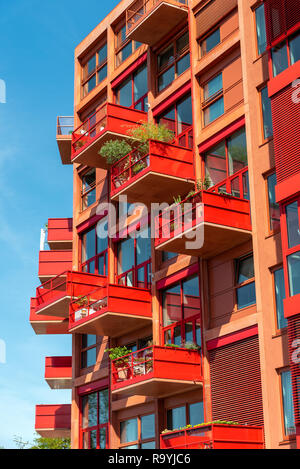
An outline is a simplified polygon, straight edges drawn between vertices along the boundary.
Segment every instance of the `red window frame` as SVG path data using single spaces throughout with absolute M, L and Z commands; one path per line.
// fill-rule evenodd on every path
M 287 33 L 282 35 L 274 41 L 272 43 L 268 48 L 269 66 L 269 76 L 275 78 L 280 75 L 281 71 L 279 74 L 275 75 L 273 73 L 273 67 L 272 52 L 273 48 L 280 45 L 285 43 L 286 46 L 288 67 L 295 65 L 291 64 L 290 43 L 290 39 L 295 35 L 300 34 L 300 30 L 298 25 L 297 28 L 293 28 Z
M 137 47 L 137 42 L 133 40 L 127 38 L 127 36 L 122 42 L 122 31 L 125 27 L 125 32 L 126 30 L 126 23 L 125 19 L 116 27 L 115 32 L 115 63 L 116 67 L 118 67 L 128 59 L 126 59 L 118 61 L 118 56 L 127 45 L 131 43 L 132 48 L 131 49 L 131 53 L 129 57 L 128 58 L 142 45 L 140 43 Z
M 290 199 L 281 205 L 280 209 L 281 229 L 281 233 L 283 253 L 283 262 L 285 278 L 286 297 L 291 297 L 290 292 L 290 282 L 288 268 L 288 258 L 289 256 L 298 252 L 300 253 L 300 243 L 293 247 L 289 248 L 288 235 L 288 230 L 286 214 L 286 207 L 295 202 L 297 202 L 298 206 L 298 211 L 299 229 L 300 231 L 300 194 L 296 197 Z
M 188 124 L 184 122 L 179 122 L 178 117 L 178 109 L 177 111 L 178 104 L 186 99 L 187 99 L 189 95 L 191 98 L 191 93 L 189 92 L 176 101 L 176 102 L 169 107 L 156 117 L 155 118 L 156 122 L 159 123 L 165 123 L 166 126 L 173 132 L 174 132 L 174 137 L 178 137 L 193 126 L 193 122 L 192 124 Z M 175 118 L 174 120 L 169 118 L 164 117 L 164 115 L 169 113 L 173 108 L 174 110 Z
M 93 273 L 97 275 L 104 275 L 107 276 L 108 274 L 108 247 L 104 250 L 97 254 L 97 224 L 80 233 L 80 240 L 79 244 L 80 254 L 80 272 L 86 272 Z M 83 240 L 84 235 L 93 230 L 95 231 L 95 255 L 84 262 L 82 262 Z M 102 256 L 104 260 L 104 274 L 101 273 L 99 274 L 98 261 Z M 90 272 L 90 266 L 94 261 L 94 272 Z M 105 224 L 106 217 L 104 217 L 103 221 Z
M 109 439 L 110 417 L 110 393 L 108 387 L 102 387 L 104 388 L 97 389 L 93 391 L 80 396 L 80 417 L 79 421 L 80 431 L 80 449 L 91 449 L 91 432 L 96 431 L 97 433 L 97 442 L 96 449 L 100 449 L 99 443 L 100 441 L 100 430 L 104 428 L 106 429 L 106 445 L 105 449 L 109 449 Z M 105 391 L 106 389 L 108 392 L 108 421 L 103 424 L 99 423 L 95 426 L 83 428 L 83 401 L 88 395 L 97 394 L 97 419 L 99 419 L 100 413 L 99 411 L 100 407 L 99 402 L 100 404 L 100 395 L 101 391 Z M 87 432 L 88 436 L 88 448 L 84 448 L 84 437 Z
M 118 85 L 114 91 L 114 103 L 119 104 L 118 90 L 124 85 L 124 83 L 130 80 L 131 82 L 131 94 L 132 96 L 131 101 L 132 103 L 129 109 L 138 109 L 137 105 L 141 104 L 141 108 L 139 110 L 146 112 L 148 112 L 148 108 L 146 104 L 147 104 L 148 92 L 141 97 L 136 101 L 134 101 L 134 76 L 144 67 L 148 68 L 147 67 L 147 63 L 143 63 L 142 65 L 135 70 L 128 76 L 126 78 L 123 82 Z
M 193 340 L 196 344 L 196 325 L 199 320 L 200 329 L 201 345 L 202 343 L 202 329 L 201 306 L 201 291 L 200 278 L 198 273 L 185 277 L 177 282 L 176 282 L 161 290 L 161 343 L 164 345 L 169 342 L 166 342 L 166 335 L 170 330 L 171 336 L 171 342 L 168 343 L 174 343 L 174 329 L 180 327 L 181 331 L 181 338 L 183 338 L 185 334 L 185 323 L 192 323 L 193 331 Z M 163 311 L 163 296 L 166 291 L 178 285 L 180 285 L 180 294 L 181 316 L 181 320 L 171 324 L 171 325 L 164 326 Z M 199 314 L 186 318 L 184 318 L 184 303 L 183 282 L 184 282 L 194 277 L 198 277 L 199 291 L 199 295 L 200 309 Z
M 105 37 L 101 42 L 96 48 L 85 57 L 81 63 L 81 98 L 83 99 L 99 85 L 105 78 L 99 82 L 98 75 L 99 71 L 105 67 L 107 67 L 107 53 L 105 59 L 99 62 L 99 57 L 98 53 L 103 47 L 107 46 L 107 42 Z M 96 61 L 95 68 L 89 75 L 85 69 L 93 56 L 96 56 Z M 96 78 L 96 82 L 95 87 L 91 90 L 85 92 L 85 87 L 94 75 Z M 107 78 L 107 72 L 106 75 Z

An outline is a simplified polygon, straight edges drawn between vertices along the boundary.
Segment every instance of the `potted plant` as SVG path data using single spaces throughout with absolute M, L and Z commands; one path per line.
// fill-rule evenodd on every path
M 118 346 L 117 347 L 106 349 L 105 352 L 108 352 L 110 360 L 114 361 L 114 365 L 117 370 L 117 373 L 115 373 L 115 379 L 124 380 L 129 378 L 129 372 L 130 370 L 128 366 L 129 361 L 129 357 L 128 356 L 131 352 L 132 351 L 125 346 L 122 347 Z
M 148 122 L 132 127 L 127 133 L 137 142 L 137 148 L 141 156 L 143 156 L 149 153 L 149 140 L 155 140 L 165 142 L 169 142 L 173 139 L 173 135 L 172 131 L 168 129 L 165 125 Z
M 100 155 L 106 159 L 107 163 L 111 165 L 115 163 L 127 155 L 132 149 L 132 148 L 129 143 L 125 140 L 121 140 L 115 139 L 117 140 L 110 140 L 105 143 L 101 148 L 99 152 Z

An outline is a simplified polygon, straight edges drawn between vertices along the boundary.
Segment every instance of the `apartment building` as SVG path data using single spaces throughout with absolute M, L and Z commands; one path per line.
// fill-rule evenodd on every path
M 46 357 L 45 378 L 52 389 L 72 388 L 72 402 L 66 406 L 36 406 L 36 430 L 43 436 L 71 436 L 72 448 L 143 448 L 272 448 L 293 449 L 300 445 L 299 388 L 300 303 L 299 256 L 300 155 L 298 79 L 300 75 L 300 20 L 296 1 L 280 0 L 122 0 L 75 49 L 74 116 L 57 118 L 57 141 L 62 162 L 73 166 L 73 219 L 48 219 L 48 251 L 40 251 L 39 266 L 40 285 L 31 301 L 30 323 L 37 334 L 72 334 L 72 353 L 70 357 Z M 150 138 L 144 152 L 140 151 L 130 129 L 145 127 L 149 122 L 168 129 L 170 139 Z M 128 147 L 127 154 L 113 163 L 100 151 L 112 141 Z M 152 218 L 154 202 L 174 205 Z M 126 346 L 126 357 L 109 359 L 107 348 L 118 351 Z M 116 228 L 113 236 L 102 236 L 113 214 Z M 202 242 L 196 245 L 187 241 L 198 234 Z M 149 220 L 154 219 L 153 237 L 149 236 Z M 135 203 L 136 212 L 125 211 Z

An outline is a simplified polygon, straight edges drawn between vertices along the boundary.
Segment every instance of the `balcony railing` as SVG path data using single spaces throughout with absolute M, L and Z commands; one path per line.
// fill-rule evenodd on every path
M 163 449 L 248 449 L 264 449 L 264 433 L 263 428 L 259 426 L 238 425 L 215 423 L 200 425 L 190 428 L 172 431 L 161 434 L 160 439 L 160 448 Z
M 120 285 L 131 286 L 135 286 L 139 288 L 143 288 L 150 289 L 151 287 L 151 270 L 152 264 L 151 259 L 133 267 L 127 271 L 122 273 L 117 276 L 117 283 Z
M 140 202 L 144 203 L 170 201 L 173 193 L 180 194 L 187 193 L 194 185 L 193 156 L 192 150 L 179 146 L 177 142 L 168 143 L 149 140 L 149 152 L 145 155 L 141 155 L 138 150 L 133 150 L 126 156 L 113 165 L 111 169 L 111 197 L 113 198 L 122 194 L 126 194 L 128 198 L 129 202 Z M 183 144 L 184 140 L 188 143 L 189 139 L 188 131 L 178 138 Z
M 174 139 L 169 143 L 183 147 L 188 148 L 192 150 L 193 148 L 193 125 L 183 122 L 179 122 L 173 119 L 165 118 L 161 118 L 159 122 L 161 124 L 168 128 L 174 135 Z
M 141 395 L 161 397 L 167 395 L 189 388 L 197 387 L 202 383 L 201 360 L 200 352 L 196 350 L 158 346 L 151 346 L 112 361 L 112 391 L 125 394 L 135 393 Z
M 74 130 L 74 116 L 58 116 L 57 119 L 57 135 L 60 136 L 66 136 L 66 135 L 71 137 Z
M 251 238 L 251 223 L 249 197 L 249 191 L 245 184 L 247 169 L 246 167 L 237 174 L 207 190 L 202 190 L 178 204 L 165 210 L 156 217 L 155 224 L 155 248 L 174 252 L 201 256 L 205 258 L 209 258 L 246 241 Z M 198 246 L 193 248 L 188 242 L 193 239 L 193 234 L 195 239 L 198 234 Z
M 151 295 L 149 290 L 142 288 L 130 287 L 123 285 L 108 284 L 108 283 L 90 292 L 86 295 L 73 300 L 70 305 L 69 328 L 70 332 L 116 337 L 120 336 L 151 324 L 152 319 L 151 300 Z
M 188 12 L 187 7 L 188 1 L 186 0 L 167 1 L 163 0 L 137 0 L 126 10 L 126 30 L 128 38 L 151 45 L 154 44 L 171 30 L 178 24 L 186 18 Z
M 141 111 L 110 103 L 105 103 L 91 116 L 75 130 L 72 135 L 72 162 L 77 162 L 88 165 L 92 167 L 96 167 L 107 168 L 107 164 L 105 158 L 101 157 L 98 153 L 102 145 L 109 139 L 124 137 L 131 138 L 128 134 L 130 129 L 142 122 L 147 122 L 147 113 Z

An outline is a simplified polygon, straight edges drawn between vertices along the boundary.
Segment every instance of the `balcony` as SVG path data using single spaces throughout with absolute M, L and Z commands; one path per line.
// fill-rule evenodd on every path
M 72 250 L 60 250 L 56 251 L 53 250 L 49 251 L 39 251 L 39 271 L 38 275 L 41 283 L 46 282 L 52 278 L 58 276 L 61 272 L 71 270 L 72 268 Z
M 147 121 L 147 113 L 133 109 L 109 103 L 105 103 L 88 119 L 75 130 L 72 135 L 72 163 L 80 163 L 88 166 L 107 169 L 108 166 L 105 158 L 98 154 L 100 149 L 106 141 L 113 139 L 125 138 L 130 139 L 128 133 L 129 129 L 137 125 L 138 123 Z
M 35 429 L 38 434 L 42 437 L 47 438 L 70 438 L 71 422 L 71 405 L 67 404 L 63 405 L 36 405 L 35 425 Z
M 115 338 L 135 331 L 143 327 L 150 325 L 152 321 L 152 309 L 151 294 L 148 289 L 132 287 L 121 285 L 108 284 L 96 289 L 84 298 L 80 298 L 79 301 L 73 301 L 70 306 L 70 317 L 69 332 L 73 333 L 88 334 L 93 334 L 103 336 L 107 336 Z
M 153 346 L 130 354 L 125 357 L 112 361 L 112 393 L 116 393 L 126 395 L 139 395 L 155 397 L 163 397 L 180 392 L 199 388 L 202 384 L 201 356 L 198 350 L 190 350 L 183 348 L 175 348 L 160 346 Z
M 67 250 L 72 249 L 73 235 L 73 222 L 72 218 L 52 218 L 48 220 L 48 229 L 47 242 L 51 250 Z
M 230 425 L 215 423 L 203 425 L 197 427 L 174 431 L 161 434 L 160 439 L 160 448 L 163 449 L 264 449 L 264 434 L 263 427 L 242 425 Z
M 155 249 L 197 256 L 207 259 L 215 256 L 227 250 L 246 242 L 252 238 L 249 196 L 247 186 L 245 185 L 247 168 L 244 169 L 217 185 L 207 190 L 201 190 L 193 196 L 172 207 L 165 210 L 156 217 L 155 224 Z
M 74 130 L 74 116 L 57 116 L 57 127 L 56 138 L 61 158 L 63 164 L 71 164 L 71 153 L 72 133 Z
M 51 389 L 72 389 L 72 356 L 62 357 L 45 357 L 45 379 Z
M 36 311 L 37 302 L 36 298 L 31 298 L 30 311 L 30 323 L 33 329 L 37 335 L 55 334 L 68 334 L 68 321 L 66 318 L 37 314 Z
M 151 140 L 149 143 L 149 154 L 141 156 L 136 149 L 134 150 L 111 167 L 111 197 L 113 200 L 117 198 L 121 195 L 126 195 L 129 202 L 141 202 L 148 205 L 152 202 L 171 202 L 174 194 L 187 194 L 194 186 L 193 150 L 173 144 Z
M 44 283 L 36 289 L 36 306 L 35 313 L 39 316 L 40 314 L 49 316 L 53 316 L 65 318 L 69 318 L 69 306 L 71 301 L 81 296 L 86 295 L 98 287 L 106 283 L 106 277 L 92 274 L 72 271 L 68 271 Z
M 127 38 L 152 46 L 159 42 L 163 37 L 168 35 L 178 24 L 187 19 L 188 13 L 187 0 L 168 1 L 162 0 L 135 0 L 126 11 L 126 28 Z

